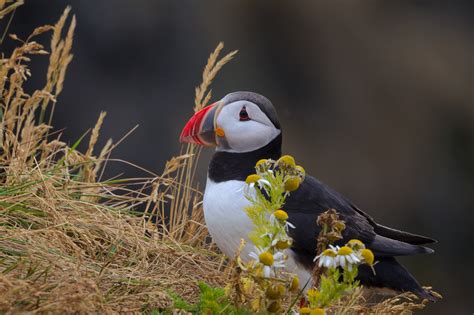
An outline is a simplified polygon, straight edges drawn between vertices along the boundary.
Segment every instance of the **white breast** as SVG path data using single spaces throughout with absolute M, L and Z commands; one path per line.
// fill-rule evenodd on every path
M 237 250 L 241 239 L 245 239 L 247 243 L 245 250 L 248 253 L 242 253 L 242 257 L 247 256 L 251 247 L 248 238 L 248 234 L 253 228 L 253 224 L 244 211 L 245 207 L 249 206 L 250 202 L 245 198 L 244 193 L 245 182 L 234 180 L 216 183 L 208 179 L 207 182 L 203 201 L 205 221 L 213 240 L 217 245 L 221 251 L 229 257 L 233 257 Z
M 224 254 L 233 259 L 235 255 L 242 238 L 246 241 L 246 245 L 241 254 L 241 258 L 246 262 L 249 258 L 249 254 L 253 249 L 253 245 L 248 238 L 248 234 L 253 228 L 253 224 L 243 209 L 251 204 L 244 195 L 245 182 L 234 180 L 216 183 L 208 178 L 206 186 L 203 203 L 205 220 L 208 229 L 213 240 Z M 290 249 L 287 264 L 288 271 L 297 273 L 303 286 L 310 277 L 310 273 L 296 262 Z

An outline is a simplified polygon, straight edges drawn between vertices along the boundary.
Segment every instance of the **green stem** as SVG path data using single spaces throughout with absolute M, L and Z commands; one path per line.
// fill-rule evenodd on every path
M 15 8 L 12 13 L 6 27 L 4 32 L 0 40 L 0 45 L 4 43 L 3 42 L 5 38 L 12 21 L 16 11 L 16 8 Z

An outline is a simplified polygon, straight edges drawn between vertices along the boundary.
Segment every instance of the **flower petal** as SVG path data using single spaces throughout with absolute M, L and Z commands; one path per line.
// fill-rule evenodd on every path
M 294 229 L 296 228 L 295 225 L 294 225 L 291 223 L 287 221 L 286 224 L 290 227 Z
M 342 268 L 345 268 L 346 262 L 345 257 L 343 256 L 339 256 L 340 258 L 340 264 Z

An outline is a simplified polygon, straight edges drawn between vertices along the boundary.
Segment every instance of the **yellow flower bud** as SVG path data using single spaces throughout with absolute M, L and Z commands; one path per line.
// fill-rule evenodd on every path
M 251 293 L 254 286 L 254 282 L 249 278 L 245 277 L 241 277 L 242 290 L 244 294 L 249 294 Z
M 276 300 L 283 296 L 285 292 L 285 290 L 284 286 L 280 284 L 275 284 L 277 285 L 271 285 L 267 288 L 266 292 L 266 296 L 270 299 Z
M 277 210 L 273 213 L 275 217 L 275 218 L 281 221 L 284 221 L 288 219 L 288 213 L 283 210 Z
M 295 160 L 292 156 L 288 155 L 284 155 L 278 159 L 277 164 L 286 165 L 291 167 L 295 167 L 296 165 Z
M 369 249 L 362 249 L 360 252 L 360 253 L 364 260 L 368 265 L 372 266 L 374 262 L 374 256 L 373 252 Z
M 296 170 L 302 174 L 304 177 L 306 173 L 304 168 L 302 166 L 298 165 L 297 167 L 296 165 Z
M 266 159 L 259 159 L 261 160 L 257 161 L 256 166 L 257 167 L 261 165 L 266 163 L 268 160 Z
M 259 261 L 263 264 L 267 266 L 272 266 L 274 262 L 274 258 L 272 254 L 269 252 L 264 252 L 259 255 Z
M 252 174 L 247 177 L 245 183 L 246 181 L 246 184 L 256 183 L 257 181 L 261 179 L 261 176 L 256 174 Z
M 353 249 L 357 250 L 365 248 L 365 247 L 364 243 L 357 239 L 352 239 L 345 245 Z
M 268 312 L 272 313 L 276 313 L 280 311 L 281 307 L 281 302 L 279 301 L 273 301 L 268 307 L 268 309 L 267 307 Z
M 309 307 L 303 307 L 299 309 L 299 313 L 302 314 L 310 314 L 311 310 Z
M 288 178 L 287 178 L 284 184 L 284 187 L 286 191 L 291 192 L 296 190 L 299 188 L 301 181 L 300 177 L 292 176 Z
M 310 313 L 308 314 L 313 315 L 324 315 L 326 314 L 324 310 L 320 308 L 314 308 L 316 309 L 311 309 Z
M 323 251 L 322 255 L 325 256 L 332 257 L 336 257 L 337 253 L 333 250 L 331 249 L 327 249 Z
M 255 298 L 255 299 L 251 301 L 251 307 L 253 311 L 257 312 L 260 308 L 260 300 L 259 298 Z
M 291 246 L 291 242 L 290 241 L 286 241 L 281 240 L 277 241 L 277 242 L 275 246 L 278 250 L 283 250 L 289 248 Z
M 346 246 L 344 246 L 339 249 L 337 254 L 340 255 L 349 255 L 353 253 L 353 251 L 350 247 Z
M 317 290 L 312 288 L 307 291 L 307 295 L 309 299 L 316 299 L 320 296 L 320 292 Z
M 343 221 L 337 221 L 335 222 L 334 223 L 334 227 L 339 231 L 343 231 L 346 227 Z
M 292 278 L 291 283 L 289 289 L 292 292 L 298 292 L 299 290 L 299 278 L 296 276 Z

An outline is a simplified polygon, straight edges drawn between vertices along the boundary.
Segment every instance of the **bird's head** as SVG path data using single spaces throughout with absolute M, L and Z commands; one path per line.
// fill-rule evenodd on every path
M 180 137 L 181 142 L 191 143 L 208 146 L 217 146 L 217 151 L 240 152 L 248 152 L 253 151 L 265 146 L 278 136 L 282 132 L 276 111 L 271 102 L 263 96 L 252 92 L 235 92 L 227 95 L 219 101 L 205 107 L 201 110 L 194 114 L 185 126 Z

